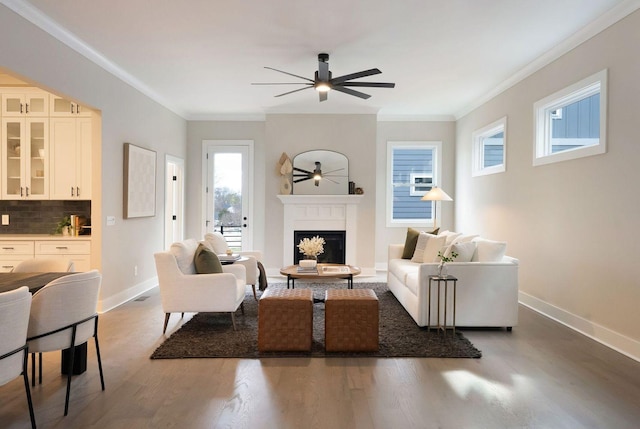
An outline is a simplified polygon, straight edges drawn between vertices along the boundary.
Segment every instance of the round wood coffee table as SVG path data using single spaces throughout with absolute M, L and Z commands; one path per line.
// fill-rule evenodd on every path
M 291 288 L 295 288 L 295 279 L 308 279 L 312 280 L 317 279 L 325 279 L 330 278 L 347 280 L 348 289 L 353 289 L 353 276 L 361 273 L 361 269 L 355 266 L 349 265 L 326 263 L 318 263 L 315 271 L 300 270 L 299 265 L 292 265 L 280 269 L 280 274 L 287 276 L 287 286 L 288 290 L 291 282 Z

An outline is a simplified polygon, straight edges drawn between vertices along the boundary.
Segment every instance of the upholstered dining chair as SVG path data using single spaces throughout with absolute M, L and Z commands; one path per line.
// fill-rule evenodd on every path
M 256 287 L 259 283 L 260 274 L 257 263 L 262 262 L 263 256 L 262 252 L 254 250 L 250 251 L 241 251 L 237 253 L 246 258 L 246 260 L 237 262 L 237 264 L 241 264 L 245 266 L 246 272 L 246 277 L 247 285 L 251 285 L 254 297 L 257 301 Z M 213 233 L 206 233 L 204 239 L 205 243 L 217 254 L 225 254 L 229 247 L 225 238 L 220 232 L 215 232 Z
M 53 258 L 34 258 L 22 261 L 13 268 L 12 272 L 18 272 L 22 273 L 31 272 L 74 272 L 75 269 L 73 261 L 65 259 Z
M 70 349 L 67 371 L 67 384 L 64 415 L 68 415 L 68 409 L 75 347 L 86 342 L 92 337 L 94 337 L 102 391 L 105 387 L 98 338 L 98 315 L 96 311 L 99 292 L 101 284 L 101 275 L 96 269 L 88 272 L 73 274 L 51 281 L 41 289 L 33 295 L 27 338 L 29 350 L 32 357 L 32 382 L 35 382 L 35 353 L 39 353 L 39 382 L 42 383 L 42 352 Z
M 35 418 L 27 373 L 27 363 L 28 351 L 26 338 L 32 297 L 27 287 L 23 286 L 16 290 L 0 293 L 0 387 L 21 375 L 23 376 L 32 428 L 36 428 Z

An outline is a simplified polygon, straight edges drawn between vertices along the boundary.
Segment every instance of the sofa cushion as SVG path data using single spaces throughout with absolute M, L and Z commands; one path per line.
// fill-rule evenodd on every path
M 414 253 L 411 259 L 412 262 L 422 263 L 424 258 L 424 252 L 427 246 L 428 240 L 432 237 L 438 237 L 434 235 L 424 232 L 420 232 L 416 245 Z
M 468 235 L 463 234 L 461 235 L 460 235 L 453 240 L 452 244 L 455 243 L 467 242 L 471 241 L 476 238 L 479 237 L 477 234 L 466 234 Z
M 407 279 L 407 275 L 414 273 L 418 273 L 419 269 L 419 264 L 412 263 L 410 260 L 400 259 L 390 259 L 388 265 L 388 271 L 391 273 L 403 283 L 406 284 Z
M 506 242 L 499 242 L 480 238 L 476 238 L 473 240 L 476 244 L 476 249 L 471 262 L 501 262 L 506 252 Z
M 476 243 L 472 241 L 470 242 L 453 243 L 447 250 L 450 256 L 454 251 L 458 255 L 454 261 L 457 262 L 471 262 L 475 252 L 476 248 Z
M 462 233 L 458 233 L 446 230 L 439 233 L 438 236 L 442 236 L 446 237 L 446 241 L 445 246 L 449 246 L 453 243 L 455 239 L 462 235 Z
M 443 251 L 446 241 L 447 236 L 432 236 L 428 239 L 426 247 L 423 254 L 423 262 L 428 263 L 439 262 L 438 252 Z
M 170 247 L 169 251 L 173 254 L 176 259 L 177 264 L 180 270 L 184 274 L 195 274 L 194 256 L 198 245 L 197 241 L 193 239 L 187 239 L 183 241 L 173 243 Z
M 421 232 L 413 228 L 408 228 L 407 231 L 406 238 L 403 250 L 402 259 L 411 259 L 414 253 L 417 242 L 420 233 Z
M 225 254 L 228 248 L 228 245 L 223 235 L 217 232 L 212 233 L 207 233 L 205 236 L 205 240 L 208 241 L 213 250 L 217 254 Z
M 207 247 L 201 243 L 197 247 L 194 257 L 194 262 L 197 274 L 203 274 L 222 273 L 223 271 L 222 266 L 219 259 L 216 254 Z
M 419 277 L 419 271 L 414 271 L 416 272 L 408 272 L 404 281 L 405 286 L 415 295 L 417 296 L 418 292 L 419 282 L 420 275 Z

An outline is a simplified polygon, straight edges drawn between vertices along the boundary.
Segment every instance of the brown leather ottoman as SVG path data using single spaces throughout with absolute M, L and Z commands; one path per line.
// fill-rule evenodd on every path
M 378 338 L 379 326 L 379 311 L 377 295 L 370 289 L 328 289 L 325 296 L 325 351 L 377 351 L 379 346 Z
M 258 351 L 310 351 L 312 346 L 313 316 L 313 292 L 309 289 L 273 289 L 269 288 L 262 295 L 259 301 L 258 330 Z

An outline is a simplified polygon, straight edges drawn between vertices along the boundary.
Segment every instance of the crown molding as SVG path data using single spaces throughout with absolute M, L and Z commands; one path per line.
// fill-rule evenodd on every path
M 409 114 L 404 115 L 400 114 L 377 114 L 377 122 L 449 122 L 457 120 L 453 115 L 431 115 Z
M 570 51 L 624 18 L 640 8 L 640 0 L 625 0 L 606 12 L 595 20 L 588 24 L 578 31 L 517 72 L 508 79 L 455 114 L 455 120 L 462 118 L 474 110 L 505 91 L 533 74 Z

